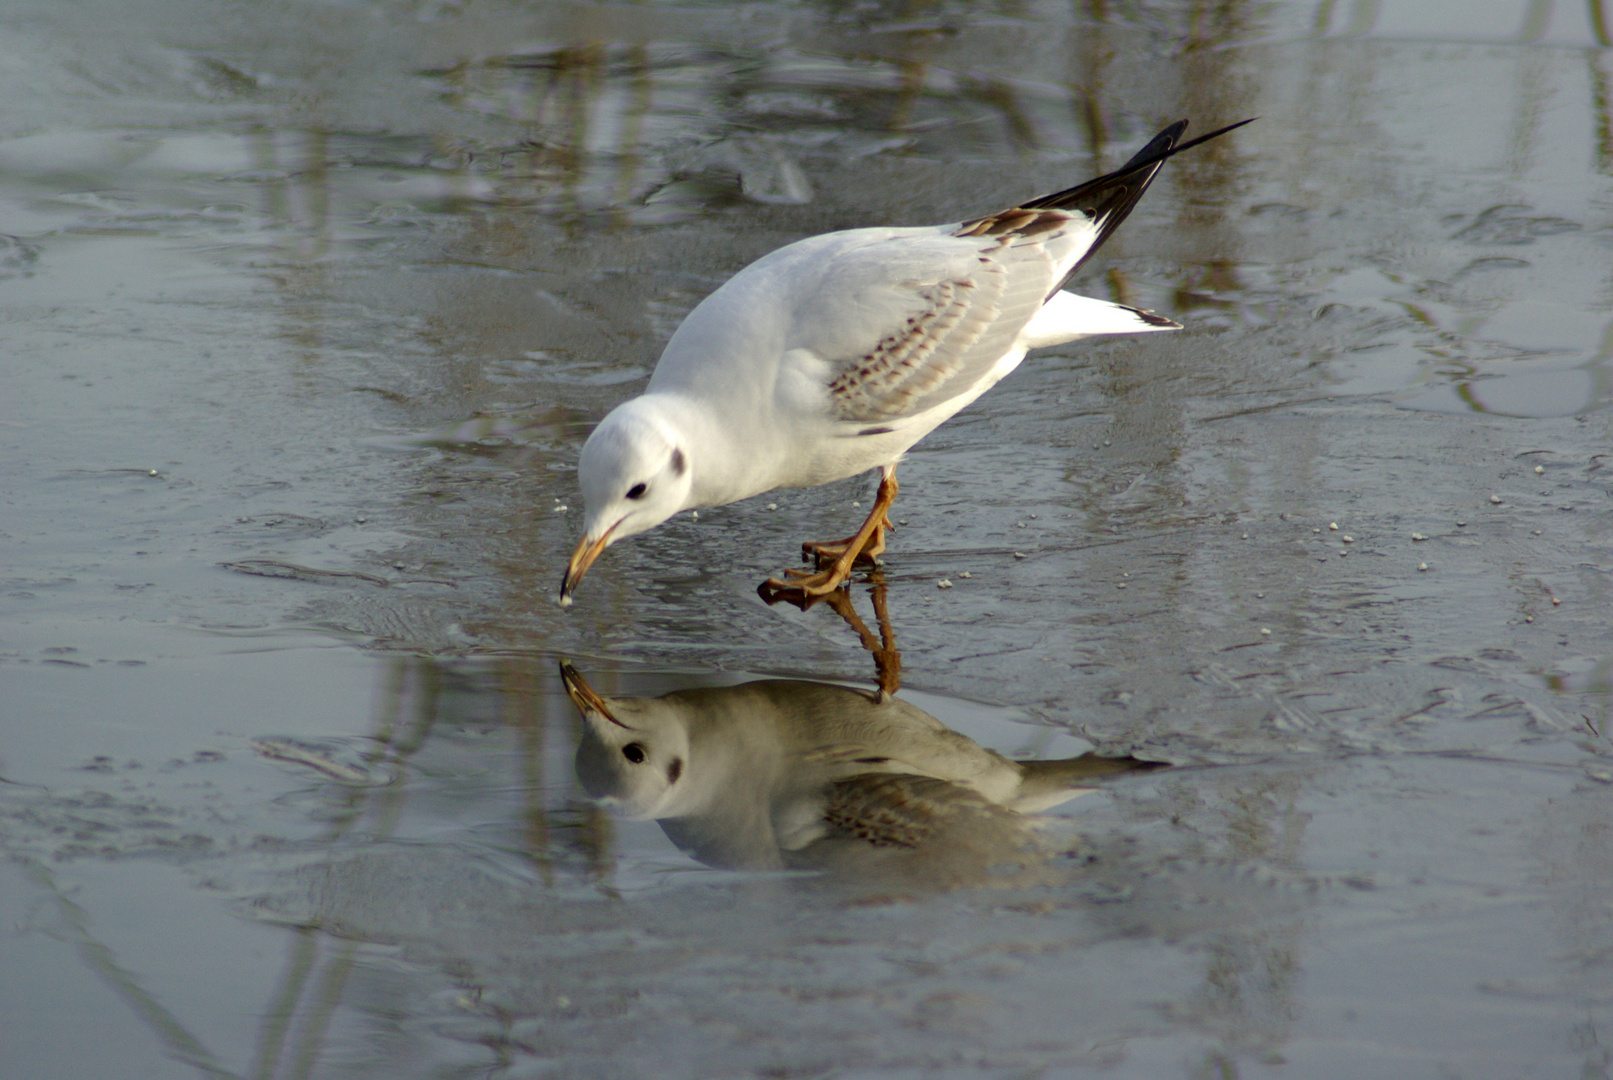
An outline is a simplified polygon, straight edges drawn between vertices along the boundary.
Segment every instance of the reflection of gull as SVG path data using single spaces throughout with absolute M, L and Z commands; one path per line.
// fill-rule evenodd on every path
M 975 743 L 904 700 L 881 700 L 848 688 L 810 682 L 767 680 L 737 686 L 679 691 L 656 698 L 602 698 L 567 664 L 561 675 L 586 724 L 576 757 L 576 769 L 588 795 L 613 803 L 629 818 L 657 820 L 674 844 L 710 866 L 759 869 L 841 862 L 849 851 L 978 850 L 986 866 L 1030 842 L 1027 814 L 1040 813 L 1090 789 L 1095 779 L 1150 766 L 1142 761 L 1091 756 L 1063 760 L 1015 762 Z
M 867 560 L 883 551 L 887 512 L 896 494 L 895 467 L 903 452 L 1014 369 L 1028 350 L 1097 334 L 1169 330 L 1178 325 L 1159 316 L 1062 291 L 1063 284 L 1128 215 L 1166 158 L 1203 140 L 1176 145 L 1187 124 L 1183 120 L 1167 128 L 1119 170 L 1077 187 L 964 223 L 924 228 L 870 228 L 826 234 L 788 245 L 744 269 L 699 305 L 673 335 L 644 394 L 616 408 L 593 432 L 580 455 L 579 480 L 587 506 L 584 535 L 571 558 L 560 589 L 563 604 L 591 564 L 609 543 L 654 527 L 682 509 L 733 502 L 780 486 L 812 486 L 880 467 L 883 475 L 873 509 L 857 533 L 843 542 L 805 547 L 830 569 L 763 587 L 767 595 L 804 599 L 836 590 L 859 558 Z

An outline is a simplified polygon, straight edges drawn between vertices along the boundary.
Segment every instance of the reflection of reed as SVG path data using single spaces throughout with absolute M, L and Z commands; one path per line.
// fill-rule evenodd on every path
M 521 801 L 514 814 L 519 837 L 516 849 L 546 885 L 554 884 L 555 841 L 562 836 L 587 880 L 606 895 L 615 895 L 609 881 L 614 871 L 613 828 L 609 812 L 591 802 L 565 801 L 558 809 L 545 805 L 545 794 L 574 788 L 575 777 L 546 775 L 546 754 L 562 731 L 561 742 L 570 739 L 576 723 L 554 685 L 551 663 L 544 657 L 509 656 L 486 668 L 485 694 L 448 693 L 451 680 L 468 677 L 429 659 L 403 658 L 389 664 L 377 693 L 374 719 L 364 764 L 373 774 L 394 776 L 391 783 L 375 786 L 325 785 L 320 794 L 339 803 L 327 827 L 310 845 L 339 855 L 341 842 L 361 833 L 366 848 L 395 836 L 409 800 L 419 793 L 422 770 L 417 758 L 441 726 L 455 722 L 460 701 L 496 701 L 496 721 L 515 736 L 512 783 Z M 254 1080 L 303 1080 L 318 1072 L 326 1037 L 348 994 L 348 985 L 364 942 L 345 933 L 345 928 L 316 916 L 294 927 L 281 973 L 264 1014 L 249 1075 Z M 346 898 L 362 912 L 366 898 L 362 889 Z M 557 828 L 557 812 L 566 824 Z
M 312 1074 L 331 1023 L 341 1003 L 360 943 L 324 935 L 322 924 L 316 921 L 295 928 L 283 974 L 264 1019 L 249 1077 L 259 1080 L 281 1077 L 302 1080 Z M 382 786 L 339 789 L 346 804 L 315 844 L 330 846 L 368 820 L 367 834 L 382 841 L 395 831 L 407 798 L 406 769 L 411 758 L 424 746 L 436 722 L 443 673 L 436 664 L 394 660 L 378 698 L 378 709 L 365 765 L 396 771 L 398 781 Z M 399 726 L 407 704 L 412 714 L 407 726 Z M 333 951 L 321 961 L 320 954 L 326 945 Z M 290 1062 L 285 1070 L 279 1068 L 282 1058 Z
M 1597 172 L 1613 175 L 1613 93 L 1610 89 L 1610 76 L 1606 69 L 1609 54 L 1605 51 L 1586 50 L 1589 83 L 1591 90 L 1592 119 L 1595 134 L 1594 143 Z M 1598 34 L 1605 39 L 1606 29 L 1598 28 Z
M 865 145 L 891 146 L 891 135 L 922 151 L 941 141 L 955 154 L 961 141 L 987 153 L 1073 148 L 1068 117 L 1091 106 L 1091 99 L 1057 84 L 1023 78 L 938 68 L 933 56 L 948 38 L 928 26 L 879 35 L 876 46 L 840 57 L 661 43 L 651 45 L 581 44 L 490 58 L 429 73 L 443 85 L 443 99 L 460 109 L 511 120 L 525 132 L 519 144 L 492 149 L 503 165 L 498 200 L 550 205 L 566 214 L 609 210 L 625 223 L 624 210 L 658 221 L 689 209 L 687 203 L 742 198 L 765 202 L 803 202 L 811 195 L 793 158 L 799 147 L 843 147 L 859 154 Z
M 205 1076 L 226 1080 L 234 1080 L 234 1075 L 224 1068 L 197 1038 L 149 992 L 140 985 L 138 978 L 120 965 L 114 952 L 92 934 L 88 913 L 69 898 L 46 867 L 33 860 L 20 858 L 15 861 L 28 876 L 49 893 L 61 917 L 61 923 L 49 930 L 52 936 L 73 946 L 86 966 L 98 975 L 113 992 L 124 1001 L 174 1058 L 189 1065 Z
M 294 263 L 313 262 L 328 254 L 331 224 L 331 195 L 327 164 L 329 156 L 329 133 L 317 128 L 257 131 L 248 138 L 257 169 L 266 177 L 284 177 L 257 183 L 263 215 L 276 225 L 276 234 L 287 238 L 291 248 L 284 254 Z
M 504 723 L 517 732 L 520 748 L 518 757 L 519 783 L 527 801 L 521 812 L 525 854 L 546 885 L 553 883 L 552 866 L 549 858 L 550 834 L 548 819 L 542 796 L 545 789 L 543 770 L 546 719 L 541 708 L 541 684 L 537 670 L 531 663 L 509 658 L 500 662 L 496 669 Z
M 1521 43 L 1532 43 L 1543 37 L 1549 28 L 1554 0 L 1526 0 L 1522 22 L 1516 39 Z M 1588 0 L 1594 5 L 1597 0 Z

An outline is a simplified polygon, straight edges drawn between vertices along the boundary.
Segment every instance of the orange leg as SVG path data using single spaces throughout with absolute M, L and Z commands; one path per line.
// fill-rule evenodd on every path
M 810 554 L 819 555 L 811 548 L 820 547 L 826 550 L 819 558 L 829 558 L 830 548 L 834 550 L 833 561 L 829 568 L 816 573 L 792 569 L 785 572 L 788 582 L 769 577 L 759 590 L 769 604 L 783 598 L 796 602 L 822 597 L 838 589 L 845 581 L 859 558 L 865 557 L 869 561 L 884 549 L 884 530 L 889 527 L 887 513 L 899 490 L 893 465 L 885 467 L 872 510 L 857 533 L 840 544 L 803 545 L 803 550 Z

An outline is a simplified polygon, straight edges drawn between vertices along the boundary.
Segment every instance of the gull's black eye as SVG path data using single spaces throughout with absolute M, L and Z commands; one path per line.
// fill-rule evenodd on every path
M 644 748 L 641 744 L 634 742 L 625 745 L 622 749 L 623 756 L 630 762 L 636 764 L 643 763 L 646 759 L 646 754 Z
M 643 498 L 647 490 L 647 485 L 641 482 L 634 485 L 627 491 L 626 496 L 629 500 L 637 500 Z

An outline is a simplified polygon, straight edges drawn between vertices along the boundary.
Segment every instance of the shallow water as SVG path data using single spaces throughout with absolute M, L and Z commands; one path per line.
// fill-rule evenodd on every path
M 23 1076 L 1445 1076 L 1606 1075 L 1609 1010 L 1613 509 L 1613 59 L 1606 2 L 653 6 L 447 2 L 219 6 L 148 0 L 86 7 L 12 4 L 0 25 L 0 669 L 0 971 L 5 1073 Z M 874 660 L 836 612 L 763 606 L 753 589 L 808 539 L 848 528 L 868 478 L 702 511 L 610 550 L 563 613 L 552 597 L 580 524 L 573 464 L 591 423 L 641 384 L 681 316 L 746 261 L 799 236 L 852 225 L 951 221 L 1087 178 L 1181 115 L 1199 130 L 1257 114 L 1261 121 L 1174 161 L 1076 287 L 1177 317 L 1185 333 L 1047 349 L 911 453 L 882 580 L 907 700 L 986 746 L 1028 757 L 1131 753 L 1175 767 L 1117 779 L 1051 813 L 1060 846 L 1037 879 L 967 881 L 884 864 L 819 875 L 702 868 L 649 821 L 624 821 L 585 797 L 570 764 L 579 729 L 556 668 L 568 656 L 605 695 L 643 696 L 770 675 L 872 685 Z M 878 636 L 868 583 L 851 599 Z

